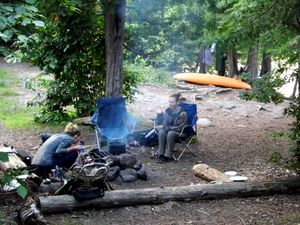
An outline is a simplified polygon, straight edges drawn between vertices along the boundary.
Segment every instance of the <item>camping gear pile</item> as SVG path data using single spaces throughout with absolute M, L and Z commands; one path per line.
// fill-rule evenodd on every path
M 62 179 L 64 183 L 54 194 L 73 194 L 76 199 L 80 201 L 104 196 L 104 192 L 109 189 L 109 185 L 105 182 L 109 171 L 111 162 L 107 162 L 99 155 L 99 151 L 96 149 L 89 151 L 84 151 L 80 153 L 76 161 L 72 167 L 68 171 L 64 172 L 58 168 L 55 174 L 56 177 Z

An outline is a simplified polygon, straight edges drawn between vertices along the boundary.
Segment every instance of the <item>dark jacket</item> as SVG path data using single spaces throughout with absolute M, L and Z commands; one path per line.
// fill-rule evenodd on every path
M 167 108 L 164 113 L 163 125 L 163 129 L 166 131 L 174 131 L 181 132 L 182 128 L 186 125 L 187 125 L 187 113 L 180 107 L 178 107 L 174 112 L 171 108 Z

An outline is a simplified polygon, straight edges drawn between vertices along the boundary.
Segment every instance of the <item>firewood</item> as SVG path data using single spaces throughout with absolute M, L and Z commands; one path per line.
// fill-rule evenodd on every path
M 209 181 L 214 181 L 227 182 L 231 182 L 231 180 L 223 173 L 205 164 L 198 164 L 193 167 L 193 173 L 197 176 L 204 180 Z
M 5 162 L 2 162 L 0 159 L 0 169 L 2 169 L 4 171 L 10 168 L 14 169 L 21 168 L 25 168 L 26 166 L 26 164 L 14 153 L 8 153 L 7 152 L 9 161 Z

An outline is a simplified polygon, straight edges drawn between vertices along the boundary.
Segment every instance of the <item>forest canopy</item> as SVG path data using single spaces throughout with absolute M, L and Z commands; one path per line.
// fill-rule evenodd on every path
M 167 0 L 163 1 L 141 0 L 55 0 L 51 1 L 19 0 L 0 2 L 0 53 L 11 62 L 22 60 L 37 66 L 53 79 L 44 80 L 43 84 L 47 89 L 47 94 L 39 100 L 40 110 L 35 119 L 44 123 L 65 121 L 75 116 L 87 116 L 93 113 L 95 99 L 107 95 L 108 81 L 117 84 L 117 92 L 132 100 L 137 86 L 140 82 L 151 81 L 161 83 L 171 77 L 172 73 L 187 71 L 216 74 L 243 79 L 252 84 L 254 90 L 243 93 L 244 98 L 277 103 L 282 102 L 282 96 L 275 91 L 282 83 L 282 74 L 287 74 L 286 80 L 294 80 L 295 84 L 290 107 L 284 112 L 294 118 L 290 136 L 294 143 L 293 151 L 298 158 L 300 154 L 300 101 L 296 93 L 300 91 L 300 1 L 292 0 L 281 1 L 275 0 Z M 116 72 L 109 72 L 113 65 L 108 60 L 115 50 L 123 52 L 117 64 Z M 108 35 L 110 18 L 117 24 L 118 32 Z M 210 60 L 204 57 L 206 53 L 212 54 Z M 116 49 L 110 53 L 107 44 Z M 69 113 L 68 108 L 75 108 L 73 114 Z M 117 39 L 119 44 L 114 46 Z

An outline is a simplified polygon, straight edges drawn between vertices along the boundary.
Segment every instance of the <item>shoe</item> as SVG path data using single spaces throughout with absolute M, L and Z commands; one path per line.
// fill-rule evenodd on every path
M 164 159 L 165 160 L 163 155 L 160 155 L 158 158 L 157 163 L 164 163 Z
M 173 159 L 164 156 L 160 156 L 157 162 L 158 163 L 166 163 L 171 161 Z

